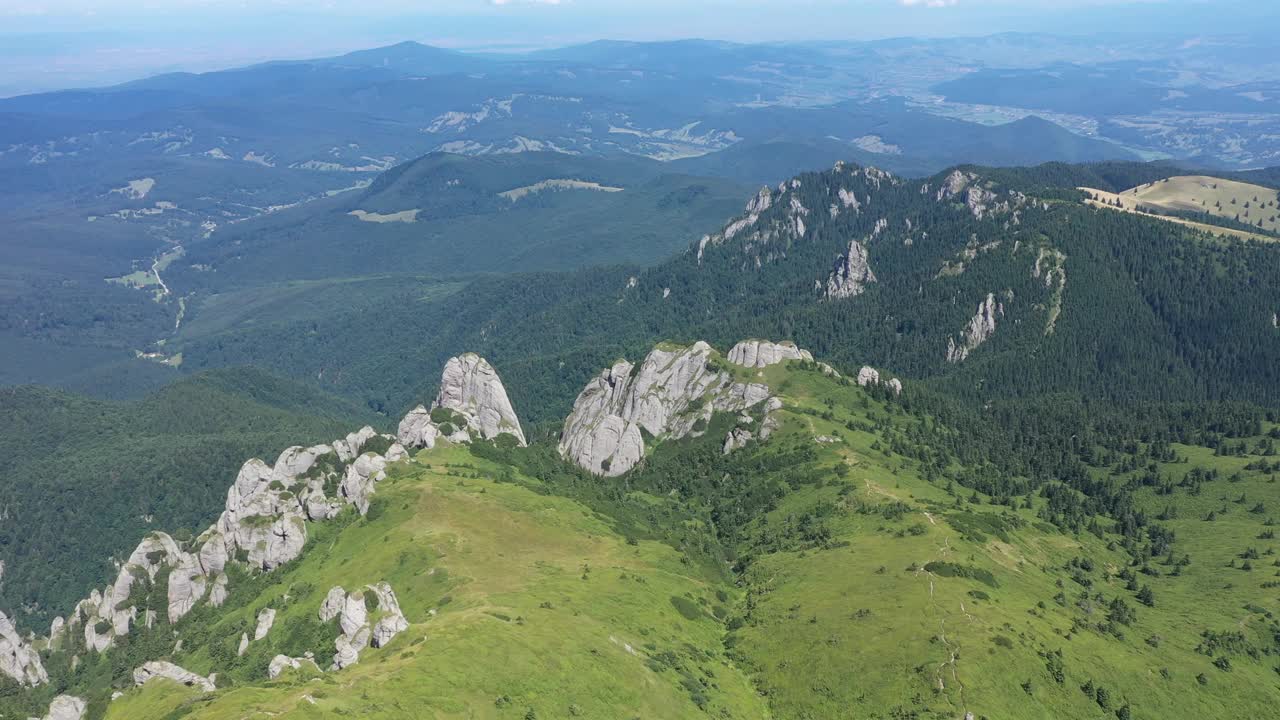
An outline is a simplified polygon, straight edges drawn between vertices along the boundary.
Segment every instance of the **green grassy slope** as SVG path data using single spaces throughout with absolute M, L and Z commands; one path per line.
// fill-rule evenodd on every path
M 1074 447 L 1070 455 L 1090 460 L 1072 470 L 1011 475 L 997 448 L 965 448 L 984 431 L 945 425 L 917 390 L 895 399 L 794 363 L 762 374 L 786 402 L 781 431 L 726 457 L 719 446 L 734 417 L 716 416 L 705 436 L 661 444 L 629 476 L 595 479 L 559 461 L 546 443 L 525 449 L 441 447 L 394 467 L 366 520 L 348 514 L 314 528 L 303 557 L 277 573 L 237 579 L 224 609 L 200 608 L 172 628 L 162 624 L 68 674 L 65 655 L 49 661 L 56 685 L 97 693 L 92 718 L 200 718 L 356 716 L 382 718 L 658 717 L 795 718 L 1184 718 L 1268 715 L 1280 695 L 1277 575 L 1272 513 L 1280 506 L 1278 427 L 1255 416 L 1238 423 L 1184 415 L 1155 432 L 1116 426 L 1098 447 Z M 287 673 L 275 682 L 264 679 L 271 656 L 329 648 L 336 631 L 313 620 L 326 591 L 385 580 L 395 588 L 412 628 L 383 649 L 366 651 L 359 665 L 336 673 Z M 128 690 L 131 667 L 158 655 L 219 678 L 219 691 L 205 696 L 161 682 Z M 265 606 L 279 610 L 273 632 L 237 658 L 236 641 Z M 1013 488 L 989 496 L 973 486 Z M 106 705 L 112 686 L 126 693 Z M 1045 459 L 1028 451 L 1028 467 Z
M 111 704 L 106 718 L 236 718 L 257 714 L 285 717 L 355 716 L 372 718 L 645 717 L 765 717 L 762 703 L 741 673 L 728 661 L 720 644 L 722 625 L 704 607 L 734 590 L 682 563 L 675 549 L 654 541 L 628 542 L 607 520 L 575 501 L 537 493 L 538 481 L 496 482 L 502 470 L 459 447 L 426 452 L 382 483 L 368 520 L 321 526 L 303 559 L 262 583 L 243 585 L 222 611 L 205 611 L 182 622 L 199 628 L 174 660 L 199 672 L 220 671 L 219 685 L 231 687 L 207 702 L 160 680 Z M 412 627 L 381 650 L 365 650 L 358 665 L 337 673 L 287 672 L 277 681 L 263 683 L 266 666 L 277 651 L 300 654 L 317 609 L 332 585 L 351 587 L 386 580 L 395 589 Z M 234 644 L 262 607 L 278 607 L 275 629 L 239 659 Z M 671 601 L 674 597 L 699 610 L 686 618 Z M 337 629 L 327 627 L 330 644 Z

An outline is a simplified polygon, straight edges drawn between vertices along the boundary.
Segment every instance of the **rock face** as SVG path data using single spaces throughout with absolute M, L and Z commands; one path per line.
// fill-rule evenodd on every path
M 41 720 L 82 720 L 87 710 L 87 703 L 81 698 L 68 695 L 59 695 L 51 701 L 48 712 Z
M 598 475 L 618 476 L 633 468 L 644 455 L 646 446 L 645 433 L 654 438 L 677 438 L 700 433 L 715 411 L 738 412 L 770 398 L 769 387 L 759 384 L 734 383 L 728 372 L 713 368 L 714 350 L 703 341 L 688 347 L 660 346 L 651 351 L 638 368 L 623 359 L 590 382 L 577 398 L 573 411 L 565 422 L 559 446 L 561 456 Z M 751 346 L 747 345 L 737 352 L 740 360 L 748 360 Z M 752 360 L 759 362 L 758 351 Z
M 449 360 L 442 374 L 440 390 L 430 409 L 420 405 L 405 416 L 398 427 L 398 440 L 403 447 L 432 448 L 442 436 L 452 442 L 469 442 L 475 438 L 491 440 L 508 434 L 522 446 L 527 444 L 522 429 L 499 376 L 492 366 L 478 355 L 469 353 Z
M 878 281 L 870 266 L 867 248 L 856 240 L 851 240 L 846 254 L 837 259 L 825 285 L 824 297 L 829 300 L 849 298 L 862 294 L 868 284 Z
M 1002 305 L 996 302 L 994 294 L 989 293 L 984 301 L 978 305 L 976 313 L 970 320 L 963 332 L 960 343 L 956 343 L 955 338 L 948 338 L 948 345 L 946 353 L 947 362 L 956 363 L 964 361 L 972 351 L 988 340 L 995 333 L 998 316 L 1003 316 L 1004 312 Z
M 441 386 L 432 408 L 447 408 L 466 417 L 469 428 L 483 438 L 491 440 L 504 433 L 513 435 L 523 447 L 527 444 L 519 422 L 498 374 L 488 362 L 473 352 L 448 360 L 442 375 Z
M 0 612 L 0 672 L 19 683 L 34 686 L 48 682 L 48 676 L 41 662 L 38 652 L 18 635 L 15 625 L 4 613 Z
M 257 622 L 254 634 L 253 640 L 257 641 L 266 637 L 273 625 L 276 614 L 276 610 L 269 608 L 264 608 L 258 615 Z
M 383 647 L 397 635 L 407 629 L 409 625 L 400 608 L 394 591 L 385 581 L 348 593 L 341 587 L 335 587 L 330 590 L 320 608 L 318 614 L 320 621 L 328 623 L 336 618 L 341 633 L 335 641 L 336 652 L 331 670 L 338 670 L 356 663 L 362 650 L 371 645 L 376 648 Z M 365 593 L 371 594 L 376 600 L 376 611 L 377 621 L 371 626 Z
M 727 358 L 729 362 L 740 366 L 752 368 L 762 368 L 789 360 L 813 360 L 812 354 L 797 347 L 794 343 L 787 341 L 776 343 L 765 340 L 752 339 L 739 342 L 729 351 Z
M 384 458 L 370 452 L 358 457 L 348 468 L 339 489 L 341 496 L 349 503 L 355 506 L 362 515 L 368 513 L 369 501 L 375 490 L 376 484 L 386 478 L 385 470 L 386 462 Z
M 191 672 L 169 662 L 156 661 L 146 663 L 133 671 L 133 678 L 136 686 L 141 686 L 157 678 L 165 678 L 189 687 L 199 688 L 205 692 L 212 692 L 216 689 L 214 680 L 214 676 L 204 677 Z
M 127 634 L 135 622 L 155 623 L 154 613 L 140 611 L 129 599 L 138 594 L 140 585 L 150 594 L 162 568 L 169 568 L 167 589 L 167 617 L 174 624 L 204 600 L 216 608 L 226 600 L 230 588 L 226 565 L 236 562 L 255 570 L 270 571 L 295 559 L 303 551 L 307 537 L 307 524 L 332 518 L 348 503 L 364 513 L 378 481 L 385 477 L 386 464 L 408 457 L 404 449 L 389 436 L 380 436 L 372 427 L 365 427 L 327 445 L 286 448 L 272 466 L 256 458 L 245 462 L 228 492 L 224 510 L 216 522 L 193 542 L 181 545 L 164 533 L 149 533 L 121 566 L 116 581 L 82 600 L 68 619 L 51 627 L 51 636 L 60 636 L 69 631 L 83 634 L 87 648 L 101 653 L 111 647 L 116 637 Z M 270 629 L 275 613 L 265 610 L 254 633 L 257 640 Z M 390 445 L 386 456 L 363 452 L 366 446 L 379 437 Z M 5 652 L 3 626 L 0 622 L 0 672 L 6 672 L 3 657 L 24 658 L 19 652 Z M 27 665 L 23 677 L 40 678 L 44 674 Z
M 860 370 L 857 377 L 858 386 L 865 387 L 876 385 L 887 385 L 896 395 L 900 395 L 903 387 L 901 382 L 898 378 L 882 379 L 881 374 L 875 369 L 868 366 L 863 366 Z

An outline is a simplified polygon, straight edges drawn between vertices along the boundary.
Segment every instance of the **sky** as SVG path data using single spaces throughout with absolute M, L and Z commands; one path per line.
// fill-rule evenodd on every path
M 748 42 L 824 40 L 868 40 L 888 37 L 977 35 L 1004 32 L 1240 32 L 1278 24 L 1280 0 L 126 0 L 0 0 L 0 95 L 79 85 L 100 85 L 172 70 L 210 70 L 265 60 L 321 56 L 408 40 L 461 49 L 508 51 L 559 46 L 600 39 L 656 40 L 697 37 Z

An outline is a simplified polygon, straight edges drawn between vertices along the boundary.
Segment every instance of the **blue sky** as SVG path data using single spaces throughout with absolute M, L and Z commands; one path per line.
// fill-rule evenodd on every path
M 0 95 L 40 88 L 111 82 L 167 70 L 206 70 L 268 59 L 310 57 L 408 40 L 464 49 L 518 49 L 557 46 L 604 38 L 641 40 L 698 37 L 742 41 L 861 40 L 889 37 L 975 35 L 1011 31 L 1083 33 L 1102 31 L 1234 32 L 1276 25 L 1279 0 L 0 0 Z

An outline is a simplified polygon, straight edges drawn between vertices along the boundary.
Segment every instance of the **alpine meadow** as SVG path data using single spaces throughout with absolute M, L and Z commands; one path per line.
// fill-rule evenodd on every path
M 94 0 L 56 0 L 32 13 L 15 7 L 0 40 L 0 593 L 0 717 L 47 720 L 450 719 L 865 720 L 1188 720 L 1273 717 L 1280 702 L 1280 103 L 1280 11 L 1236 2 L 1092 0 L 1023 3 L 822 0 L 807 6 L 805 23 L 758 3 L 448 2 L 426 9 L 398 2 L 117 8 Z

